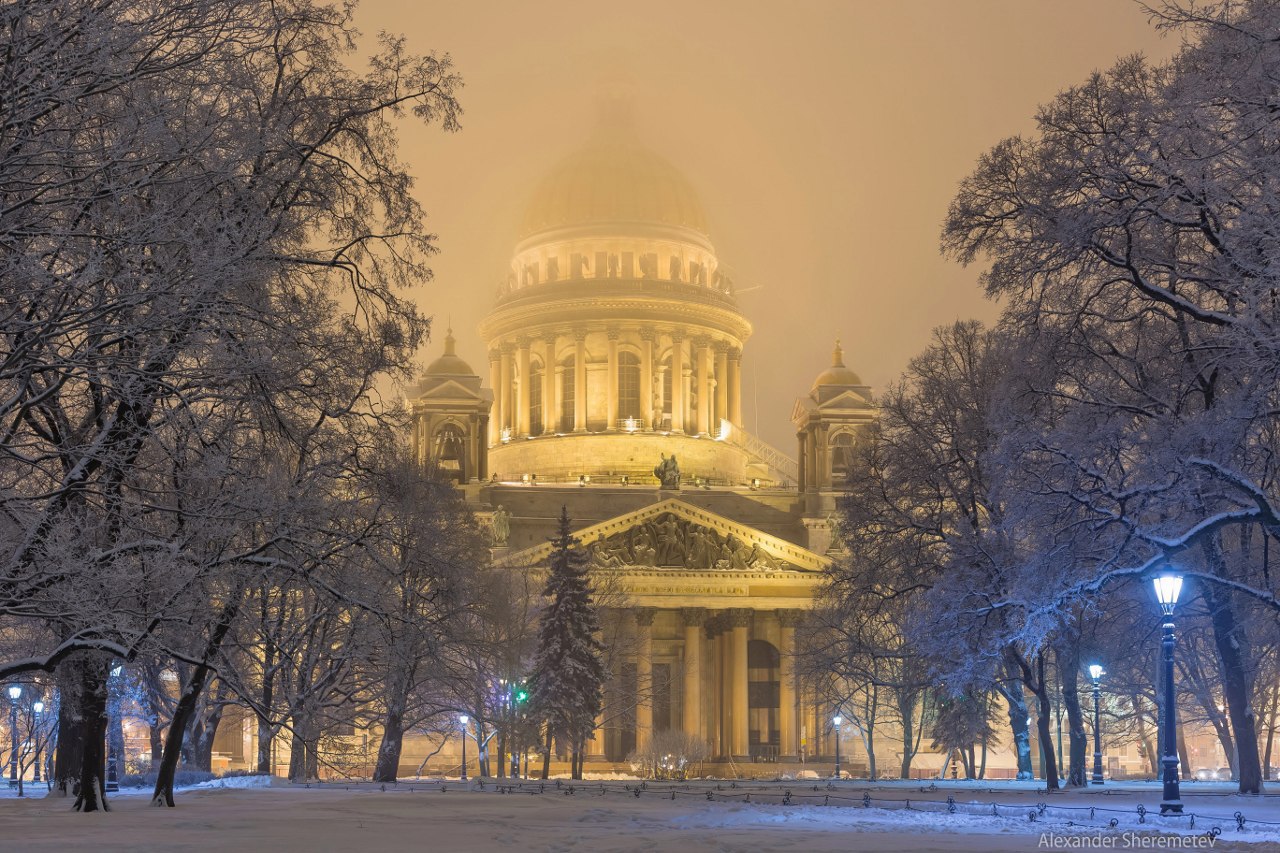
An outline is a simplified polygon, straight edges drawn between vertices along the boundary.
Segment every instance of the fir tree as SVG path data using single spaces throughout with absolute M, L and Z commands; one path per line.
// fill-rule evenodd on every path
M 531 677 L 531 696 L 535 710 L 546 723 L 547 753 L 544 758 L 543 779 L 547 777 L 551 742 L 554 737 L 571 746 L 572 778 L 581 779 L 583 748 L 593 732 L 602 704 L 602 690 L 605 679 L 597 611 L 593 602 L 586 555 L 576 538 L 571 535 L 567 508 L 562 507 L 558 533 L 554 538 L 547 582 L 544 593 L 548 601 L 541 617 L 538 648 Z

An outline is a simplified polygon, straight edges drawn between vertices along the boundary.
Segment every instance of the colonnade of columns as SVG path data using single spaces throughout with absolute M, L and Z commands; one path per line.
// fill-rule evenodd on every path
M 774 610 L 683 608 L 670 614 L 676 618 L 659 620 L 660 610 L 642 607 L 631 611 L 634 627 L 634 658 L 636 678 L 635 746 L 642 751 L 654 735 L 654 701 L 655 621 L 668 629 L 659 640 L 664 652 L 658 657 L 677 664 L 666 695 L 680 695 L 680 714 L 671 703 L 670 727 L 707 740 L 714 756 L 747 759 L 756 754 L 792 760 L 799 752 L 802 710 L 795 668 L 796 630 L 804 612 L 799 610 Z M 768 641 L 777 651 L 778 705 L 772 708 L 750 707 L 749 643 L 752 639 Z M 752 737 L 752 710 L 758 713 L 755 743 Z
M 542 337 L 515 337 L 489 350 L 489 383 L 495 394 L 488 439 L 491 446 L 512 438 L 599 429 L 602 421 L 604 431 L 666 430 L 695 435 L 718 435 L 721 420 L 742 424 L 741 347 L 734 342 L 709 335 L 690 336 L 685 329 L 662 330 L 608 326 L 601 330 L 582 327 Z M 620 413 L 620 379 L 621 353 L 631 353 L 638 359 L 638 412 Z M 592 395 L 588 381 L 589 365 L 600 364 L 603 353 L 604 387 Z M 566 417 L 564 372 L 572 370 L 572 418 Z M 542 423 L 533 421 L 534 366 L 541 372 L 537 381 Z M 670 370 L 670 400 L 665 398 Z

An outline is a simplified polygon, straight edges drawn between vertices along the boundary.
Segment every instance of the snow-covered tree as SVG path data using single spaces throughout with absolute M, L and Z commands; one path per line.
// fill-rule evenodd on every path
M 604 649 L 599 639 L 599 619 L 593 598 L 587 555 L 571 532 L 567 508 L 562 507 L 557 536 L 552 539 L 553 549 L 549 558 L 544 595 L 547 601 L 540 620 L 538 644 L 529 682 L 534 711 L 546 722 L 548 748 L 553 737 L 570 745 L 573 778 L 580 779 L 586 743 L 591 736 L 601 709 L 606 672 L 602 660 Z

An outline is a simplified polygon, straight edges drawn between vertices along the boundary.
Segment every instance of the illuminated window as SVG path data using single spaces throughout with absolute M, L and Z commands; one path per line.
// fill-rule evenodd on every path
M 634 354 L 625 352 L 618 355 L 618 418 L 624 420 L 630 418 L 640 419 L 641 415 L 640 388 L 640 358 Z

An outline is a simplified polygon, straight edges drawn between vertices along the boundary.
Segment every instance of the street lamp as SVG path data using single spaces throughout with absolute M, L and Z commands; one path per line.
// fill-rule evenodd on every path
M 1093 664 L 1087 668 L 1093 683 L 1093 693 L 1095 717 L 1095 723 L 1094 728 L 1095 740 L 1094 763 L 1091 784 L 1104 785 L 1100 730 L 1100 678 L 1106 672 L 1101 665 Z
M 34 769 L 33 782 L 37 784 L 41 782 L 40 773 L 40 749 L 41 745 L 40 738 L 41 729 L 39 717 L 44 712 L 44 703 L 38 700 L 33 703 L 32 709 L 33 711 L 33 737 L 35 750 L 34 761 Z
M 19 770 L 18 761 L 19 740 L 18 733 L 18 702 L 21 696 L 22 690 L 21 686 L 15 684 L 8 687 L 8 694 L 11 700 L 10 719 L 12 749 L 11 756 L 9 787 L 14 789 L 19 786 L 18 774 Z
M 835 739 L 835 777 L 838 781 L 841 777 L 840 760 L 840 728 L 842 721 L 842 717 L 838 714 L 832 717 Z
M 470 718 L 466 715 L 460 715 L 459 720 L 461 729 L 462 749 L 462 755 L 460 781 L 464 782 L 468 780 L 467 771 L 466 745 L 467 733 L 467 725 Z
M 115 739 L 112 735 L 112 729 L 119 712 L 118 703 L 113 684 L 122 672 L 122 665 L 115 665 L 110 671 L 110 677 L 108 681 L 107 734 L 107 772 L 104 790 L 108 792 L 114 792 L 119 791 L 116 746 Z
M 1164 617 L 1162 643 L 1164 667 L 1164 742 L 1162 750 L 1163 778 L 1163 797 L 1160 809 L 1161 814 L 1182 814 L 1183 808 L 1180 797 L 1175 725 L 1174 659 L 1173 655 L 1175 642 L 1173 615 L 1182 587 L 1183 579 L 1181 575 L 1166 571 L 1153 579 L 1155 593 Z

